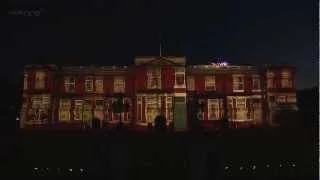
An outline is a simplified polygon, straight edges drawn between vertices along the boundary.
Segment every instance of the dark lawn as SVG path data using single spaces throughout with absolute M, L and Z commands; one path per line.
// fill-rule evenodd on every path
M 94 132 L 86 133 L 43 133 L 39 132 L 29 133 L 23 133 L 11 138 L 2 138 L 1 150 L 2 162 L 5 172 L 17 175 L 24 174 L 28 176 L 33 174 L 33 168 L 48 168 L 51 174 L 57 174 L 57 168 L 61 168 L 67 171 L 73 168 L 69 174 L 80 174 L 80 167 L 85 171 L 81 174 L 119 179 L 133 179 L 173 179 L 184 179 L 188 177 L 192 179 L 201 179 L 201 174 L 211 179 L 210 175 L 224 177 L 235 176 L 255 177 L 255 179 L 275 179 L 274 174 L 280 177 L 286 177 L 295 176 L 299 179 L 304 179 L 315 176 L 316 167 L 316 135 L 308 130 L 253 129 L 243 129 L 241 130 L 231 130 L 222 134 L 214 133 L 201 134 L 179 133 L 158 135 L 152 134 L 122 133 L 123 134 Z M 257 168 L 252 171 L 253 165 Z M 265 167 L 270 164 L 270 168 Z

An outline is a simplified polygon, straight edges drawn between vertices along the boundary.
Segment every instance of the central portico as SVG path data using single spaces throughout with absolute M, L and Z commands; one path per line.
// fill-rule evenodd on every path
M 185 82 L 186 61 L 184 57 L 164 57 L 160 56 L 158 57 L 138 57 L 135 59 L 136 71 L 136 80 L 135 84 L 136 94 L 136 124 L 140 126 L 146 126 L 150 124 L 154 125 L 154 119 L 159 115 L 165 116 L 168 124 L 173 123 L 176 131 L 182 130 L 186 130 L 187 126 L 186 109 L 186 80 Z

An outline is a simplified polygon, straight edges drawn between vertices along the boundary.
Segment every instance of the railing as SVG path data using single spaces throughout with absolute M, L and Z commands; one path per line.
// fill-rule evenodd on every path
M 211 65 L 195 65 L 187 67 L 190 69 L 197 69 L 214 70 L 251 70 L 258 69 L 258 67 L 252 66 L 227 66 L 219 67 L 215 67 Z

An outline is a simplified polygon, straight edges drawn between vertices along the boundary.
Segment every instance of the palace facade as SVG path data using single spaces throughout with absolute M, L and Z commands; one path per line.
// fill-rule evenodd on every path
M 29 65 L 25 67 L 21 110 L 20 115 L 20 128 L 69 128 L 74 129 L 86 127 L 92 127 L 92 119 L 97 119 L 101 127 L 115 126 L 121 120 L 128 128 L 141 129 L 154 125 L 155 116 L 161 115 L 165 116 L 168 124 L 173 124 L 175 131 L 183 131 L 188 130 L 195 119 L 199 119 L 199 124 L 205 128 L 220 128 L 222 116 L 228 117 L 229 125 L 236 128 L 241 127 L 257 126 L 265 124 L 273 125 L 274 112 L 281 107 L 296 108 L 295 72 L 293 67 L 285 67 L 265 66 L 261 67 L 247 66 L 236 66 L 224 64 L 196 65 L 186 65 L 186 57 L 158 57 L 136 57 L 134 65 L 119 67 L 115 66 L 101 67 L 88 66 L 64 67 L 58 67 L 54 65 Z M 120 100 L 125 106 L 125 110 L 120 113 L 114 111 L 114 103 Z

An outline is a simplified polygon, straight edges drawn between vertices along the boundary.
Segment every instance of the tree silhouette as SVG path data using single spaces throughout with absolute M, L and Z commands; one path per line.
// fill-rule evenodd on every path
M 115 101 L 112 105 L 112 111 L 117 114 L 119 114 L 119 122 L 117 128 L 120 129 L 121 129 L 123 125 L 122 120 L 123 117 L 120 115 L 124 112 L 129 112 L 129 107 L 130 109 L 128 102 L 123 103 L 123 97 L 124 95 L 122 93 L 117 95 L 118 96 L 117 101 Z
M 281 108 L 276 112 L 274 120 L 274 123 L 280 125 L 280 127 L 295 127 L 299 126 L 299 118 L 297 110 L 290 108 Z

